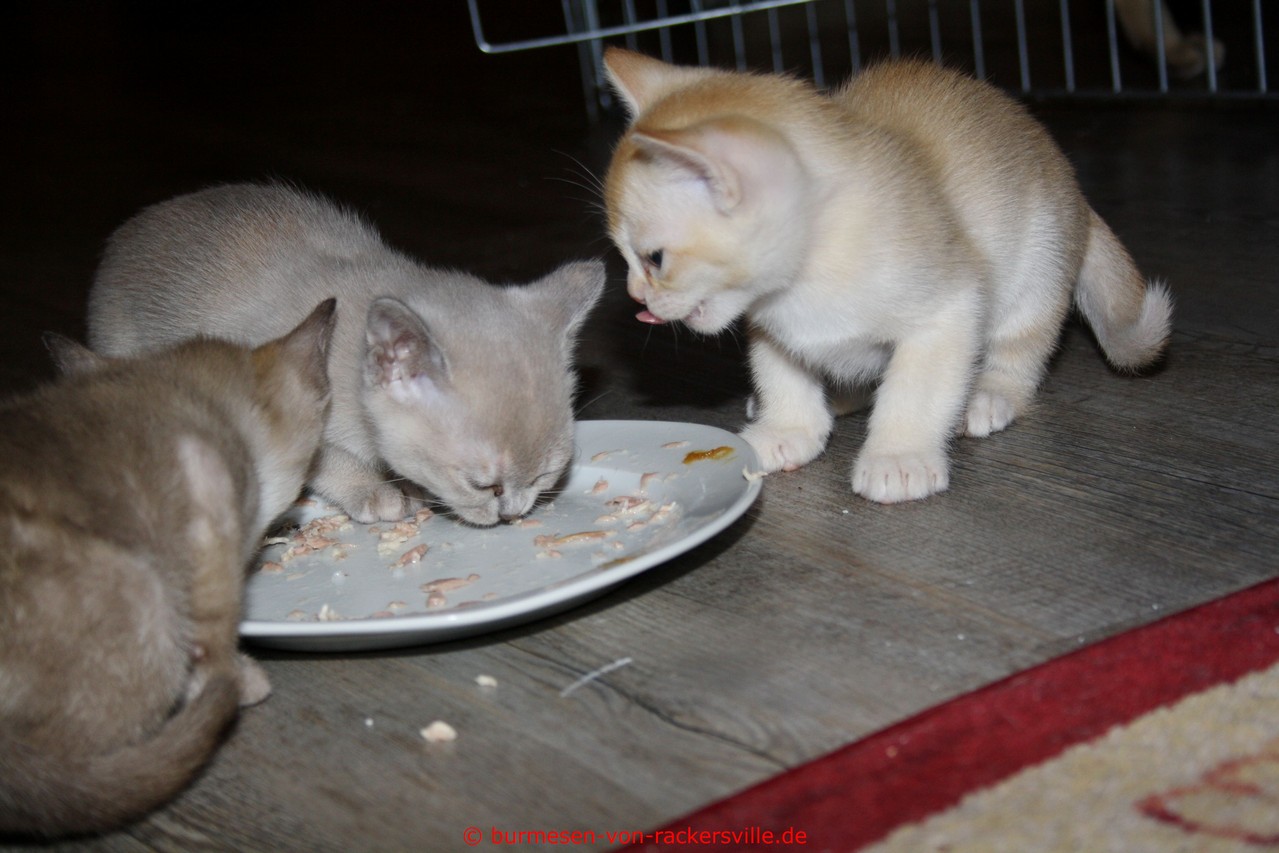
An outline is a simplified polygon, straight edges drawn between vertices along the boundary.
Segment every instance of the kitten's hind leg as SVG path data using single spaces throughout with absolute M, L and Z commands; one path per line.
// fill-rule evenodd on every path
M 1046 300 L 1035 303 L 1006 318 L 992 330 L 987 344 L 983 366 L 973 388 L 964 425 L 964 434 L 974 437 L 985 437 L 1008 427 L 1014 419 L 1023 413 L 1033 398 L 1059 337 L 1062 322 L 1069 305 L 1069 289 L 1061 286 Z
M 263 701 L 271 691 L 267 675 L 254 661 L 236 650 L 244 580 L 241 545 L 247 533 L 244 520 L 233 510 L 243 502 L 227 464 L 214 448 L 202 438 L 186 435 L 177 438 L 177 455 L 190 500 L 189 519 L 183 531 L 191 573 L 187 613 L 191 622 L 190 651 L 192 668 L 186 696 L 192 701 L 206 688 L 208 680 L 223 675 L 234 676 L 239 686 L 242 707 Z M 252 538 L 260 538 L 260 530 Z
M 962 412 L 979 347 L 980 299 L 975 286 L 955 296 L 955 301 L 895 346 L 869 419 L 867 439 L 852 469 L 853 491 L 875 502 L 890 503 L 919 499 L 949 488 L 949 466 L 946 447 Z
M 824 383 L 795 361 L 762 332 L 752 332 L 750 351 L 752 375 L 756 390 L 753 408 L 754 421 L 741 432 L 742 437 L 757 451 L 764 471 L 794 470 L 809 462 L 822 452 L 833 425 L 833 417 L 826 403 Z
M 321 447 L 316 472 L 311 481 L 311 487 L 336 503 L 350 516 L 361 523 L 400 520 L 410 513 L 409 501 L 402 490 L 396 486 L 386 482 L 383 471 L 367 464 L 348 451 L 328 443 Z

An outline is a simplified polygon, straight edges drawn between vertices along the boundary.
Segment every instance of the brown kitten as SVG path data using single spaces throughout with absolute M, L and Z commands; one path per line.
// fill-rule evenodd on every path
M 319 445 L 328 403 L 327 352 L 336 314 L 330 299 L 287 336 L 253 349 L 205 338 L 138 359 L 104 359 L 62 338 L 49 343 L 65 374 L 59 381 L 0 406 L 0 595 L 0 832 L 49 835 L 107 830 L 138 818 L 175 795 L 210 757 L 240 704 L 260 702 L 270 690 L 264 672 L 236 650 L 245 568 L 269 523 L 297 497 Z

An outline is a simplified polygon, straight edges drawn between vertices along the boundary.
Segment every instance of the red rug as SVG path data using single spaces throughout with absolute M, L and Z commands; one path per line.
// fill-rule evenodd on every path
M 961 799 L 1152 712 L 1217 685 L 1227 684 L 1279 662 L 1279 582 L 1278 578 L 1093 645 L 965 695 L 670 823 L 630 850 L 729 849 L 741 851 L 791 849 L 854 851 L 956 805 Z M 1158 803 L 1147 803 L 1149 816 L 1160 818 Z M 1177 823 L 1177 816 L 1161 815 L 1168 822 Z

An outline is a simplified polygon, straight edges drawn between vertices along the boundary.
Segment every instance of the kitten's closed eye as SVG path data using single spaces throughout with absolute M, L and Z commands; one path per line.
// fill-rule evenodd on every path
M 559 481 L 564 472 L 561 470 L 553 470 L 542 473 L 534 479 L 531 485 L 532 487 L 544 490 L 553 486 Z
M 513 487 L 517 490 L 533 489 L 540 492 L 556 484 L 563 472 L 557 471 L 548 471 L 538 476 L 531 482 L 525 485 L 517 484 Z M 489 483 L 467 479 L 466 484 L 476 492 L 491 492 L 496 497 L 502 497 L 510 484 L 498 482 Z
M 477 492 L 491 492 L 497 497 L 501 497 L 504 492 L 504 485 L 496 482 L 492 483 L 482 482 L 468 479 L 465 484 L 473 490 Z

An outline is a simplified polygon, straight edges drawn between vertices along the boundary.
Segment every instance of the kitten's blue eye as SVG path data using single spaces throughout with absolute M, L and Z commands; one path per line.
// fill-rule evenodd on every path
M 664 254 L 663 250 L 660 249 L 647 253 L 643 258 L 644 264 L 652 270 L 660 270 L 664 259 Z

